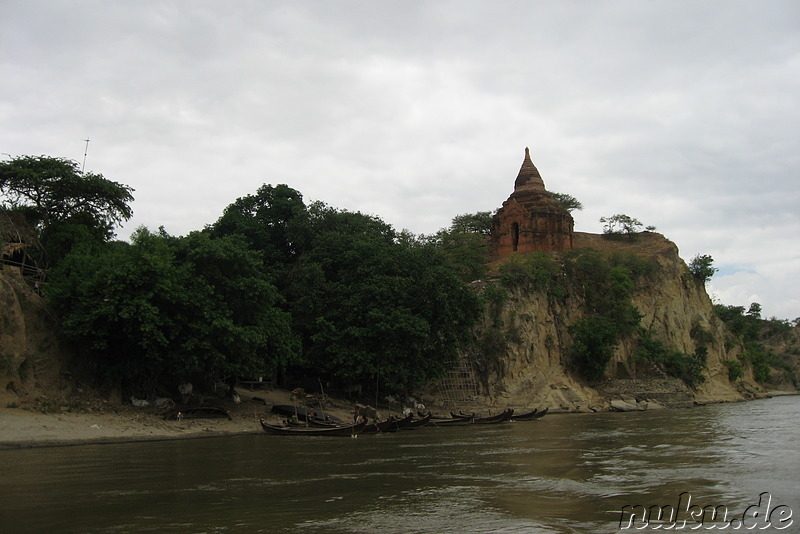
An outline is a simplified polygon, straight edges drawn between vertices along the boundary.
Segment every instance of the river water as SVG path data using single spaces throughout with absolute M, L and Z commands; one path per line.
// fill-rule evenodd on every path
M 786 509 L 800 514 L 800 397 L 781 397 L 750 402 L 651 412 L 549 415 L 540 420 L 497 425 L 433 428 L 353 438 L 272 436 L 264 434 L 206 439 L 0 451 L 0 533 L 256 533 L 470 533 L 631 532 L 619 526 L 625 506 L 679 505 L 682 493 L 699 506 L 724 506 L 735 518 L 758 504 L 761 495 L 768 492 L 772 509 L 782 505 L 782 532 L 800 532 L 800 515 L 787 520 Z M 633 524 L 652 529 L 657 523 Z M 690 522 L 683 528 L 702 525 Z

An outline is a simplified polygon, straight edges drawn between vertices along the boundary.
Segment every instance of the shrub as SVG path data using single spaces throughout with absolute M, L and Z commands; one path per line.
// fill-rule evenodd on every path
M 499 271 L 502 284 L 507 287 L 514 287 L 529 288 L 540 291 L 547 291 L 551 289 L 561 270 L 557 262 L 549 254 L 542 252 L 537 252 L 524 259 L 517 255 L 512 256 L 509 261 L 500 266 Z
M 701 345 L 706 345 L 710 344 L 714 342 L 714 338 L 712 333 L 708 330 L 702 327 L 699 322 L 694 322 L 692 327 L 690 331 L 690 335 L 692 339 L 696 342 Z
M 604 317 L 596 316 L 589 316 L 581 319 L 569 327 L 569 331 L 573 338 L 573 343 L 570 350 L 573 361 L 579 373 L 589 380 L 599 380 L 603 377 L 607 363 L 611 358 L 618 341 L 617 330 L 612 321 Z
M 707 363 L 707 349 L 703 346 L 698 347 L 694 354 L 689 355 L 667 347 L 660 341 L 646 334 L 639 338 L 636 354 L 637 359 L 654 363 L 668 375 L 680 379 L 690 387 L 695 388 L 704 381 L 705 377 L 702 373 Z
M 744 374 L 744 366 L 740 361 L 736 360 L 727 360 L 723 363 L 725 363 L 728 369 L 728 377 L 731 382 L 733 382 L 741 378 Z
M 603 233 L 608 236 L 617 236 L 626 235 L 632 238 L 636 234 L 642 231 L 643 224 L 637 219 L 624 214 L 616 214 L 609 217 L 602 217 L 599 219 L 602 224 L 604 222 Z M 645 231 L 655 231 L 655 226 L 646 226 Z
M 714 259 L 709 255 L 703 255 L 697 254 L 690 262 L 688 266 L 690 271 L 696 280 L 706 283 L 719 270 L 712 266 Z

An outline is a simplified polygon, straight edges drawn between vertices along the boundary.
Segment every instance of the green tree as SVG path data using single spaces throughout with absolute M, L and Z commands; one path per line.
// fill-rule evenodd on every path
M 492 220 L 492 213 L 488 211 L 484 211 L 471 214 L 464 214 L 458 215 L 451 220 L 450 232 L 467 233 L 473 233 L 485 235 L 489 234 L 491 230 Z
M 133 215 L 129 204 L 133 201 L 132 188 L 107 179 L 100 174 L 81 172 L 76 162 L 65 159 L 42 156 L 21 156 L 0 163 L 0 192 L 3 196 L 1 207 L 22 211 L 28 220 L 40 233 L 40 238 L 47 249 L 52 242 L 59 258 L 71 244 L 84 238 L 107 240 L 113 237 L 115 226 L 129 219 Z
M 616 214 L 609 217 L 601 217 L 599 222 L 604 223 L 603 233 L 607 235 L 623 235 L 632 236 L 640 232 L 643 225 L 639 220 L 624 214 Z M 645 231 L 655 231 L 655 226 L 646 226 Z
M 241 237 L 213 239 L 205 233 L 194 233 L 186 238 L 175 238 L 162 232 L 155 234 L 141 228 L 132 235 L 132 244 L 117 242 L 75 249 L 53 270 L 47 294 L 61 318 L 62 333 L 97 368 L 100 381 L 118 383 L 138 394 L 152 393 L 160 386 L 192 378 L 208 380 L 231 376 L 266 374 L 293 358 L 299 347 L 291 331 L 289 315 L 279 309 L 280 298 L 276 290 L 266 279 L 260 258 L 245 246 Z
M 750 305 L 746 313 L 747 317 L 754 319 L 761 319 L 761 315 L 762 307 L 759 303 L 753 301 Z
M 586 379 L 595 380 L 601 378 L 607 364 L 621 338 L 633 334 L 642 316 L 630 301 L 634 285 L 629 268 L 621 264 L 613 266 L 598 250 L 581 249 L 565 254 L 565 271 L 573 286 L 583 298 L 586 316 L 570 326 L 569 330 L 574 340 L 570 352 L 578 370 Z
M 693 257 L 688 266 L 691 273 L 698 281 L 702 281 L 704 283 L 708 282 L 711 278 L 718 270 L 717 268 L 713 267 L 713 258 L 709 255 L 702 255 L 698 254 Z
M 487 273 L 488 245 L 484 234 L 458 232 L 450 230 L 442 230 L 426 240 L 427 244 L 432 245 L 444 254 L 455 271 L 457 271 L 464 281 L 468 282 L 482 278 Z
M 573 342 L 569 349 L 574 362 L 582 375 L 589 380 L 595 381 L 603 378 L 606 366 L 613 355 L 614 350 L 618 342 L 618 335 L 616 326 L 607 318 L 599 316 L 587 316 L 577 321 L 569 327 L 569 332 L 573 338 Z
M 271 267 L 285 267 L 295 261 L 306 245 L 309 237 L 309 224 L 307 208 L 300 192 L 284 184 L 261 186 L 254 195 L 249 195 L 239 198 L 225 209 L 223 215 L 208 229 L 213 237 L 239 235 L 243 236 L 251 248 L 260 252 L 263 257 L 264 264 Z
M 583 206 L 581 202 L 571 195 L 567 194 L 554 192 L 550 192 L 551 197 L 556 200 L 557 203 L 567 211 L 571 213 L 572 211 L 579 210 L 577 211 L 583 210 Z
M 489 249 L 487 237 L 491 230 L 492 214 L 487 211 L 473 214 L 462 214 L 453 218 L 451 226 L 447 229 L 443 229 L 432 236 L 424 237 L 420 240 L 422 244 L 429 244 L 433 245 L 445 254 L 453 268 L 458 271 L 462 279 L 467 282 L 482 278 L 486 274 Z
M 311 211 L 312 238 L 309 249 L 303 254 L 291 276 L 290 301 L 296 328 L 303 340 L 305 368 L 342 381 L 370 386 L 378 382 L 384 391 L 405 391 L 443 373 L 445 362 L 453 357 L 460 341 L 464 340 L 479 313 L 479 298 L 463 284 L 442 254 L 430 245 L 407 246 L 396 239 L 397 235 L 391 227 L 377 218 L 316 205 Z

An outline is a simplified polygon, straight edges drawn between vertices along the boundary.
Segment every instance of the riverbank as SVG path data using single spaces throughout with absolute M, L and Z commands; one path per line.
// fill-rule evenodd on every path
M 258 419 L 263 418 L 277 422 L 280 418 L 269 411 L 273 404 L 294 404 L 290 391 L 280 390 L 251 392 L 240 391 L 242 402 L 225 404 L 232 418 L 212 418 L 173 420 L 165 420 L 161 410 L 124 405 L 115 406 L 107 402 L 67 404 L 55 407 L 48 405 L 47 409 L 53 411 L 42 411 L 42 406 L 12 407 L 0 407 L 0 450 L 36 447 L 65 446 L 99 443 L 115 443 L 220 437 L 262 432 Z M 326 411 L 343 419 L 349 418 L 352 413 L 350 402 L 329 400 L 326 406 Z M 797 395 L 797 392 L 770 391 L 768 396 Z M 554 413 L 560 413 L 559 409 L 550 411 Z
M 178 439 L 232 435 L 257 432 L 254 420 L 245 418 L 223 419 L 201 419 L 177 421 L 166 421 L 156 415 L 128 413 L 95 414 L 77 413 L 40 413 L 19 409 L 0 409 L 0 449 L 75 445 L 95 443 L 114 443 L 121 442 Z
M 239 389 L 241 403 L 225 402 L 223 406 L 230 414 L 230 419 L 222 417 L 206 418 L 185 418 L 181 420 L 166 420 L 163 415 L 164 410 L 151 407 L 137 407 L 129 404 L 115 405 L 96 396 L 86 395 L 55 401 L 40 402 L 19 407 L 0 406 L 0 449 L 75 445 L 97 443 L 111 443 L 216 437 L 262 432 L 258 419 L 263 418 L 277 422 L 279 417 L 268 412 L 273 404 L 294 404 L 290 391 L 274 389 L 251 392 Z M 332 407 L 327 410 L 343 418 L 349 417 L 344 404 L 335 402 L 338 408 Z

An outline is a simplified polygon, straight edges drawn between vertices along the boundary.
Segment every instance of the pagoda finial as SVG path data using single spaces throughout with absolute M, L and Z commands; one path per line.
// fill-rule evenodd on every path
M 517 178 L 515 182 L 515 189 L 527 185 L 528 188 L 544 189 L 544 185 L 538 170 L 530 159 L 530 151 L 527 146 L 525 149 L 525 157 Z

